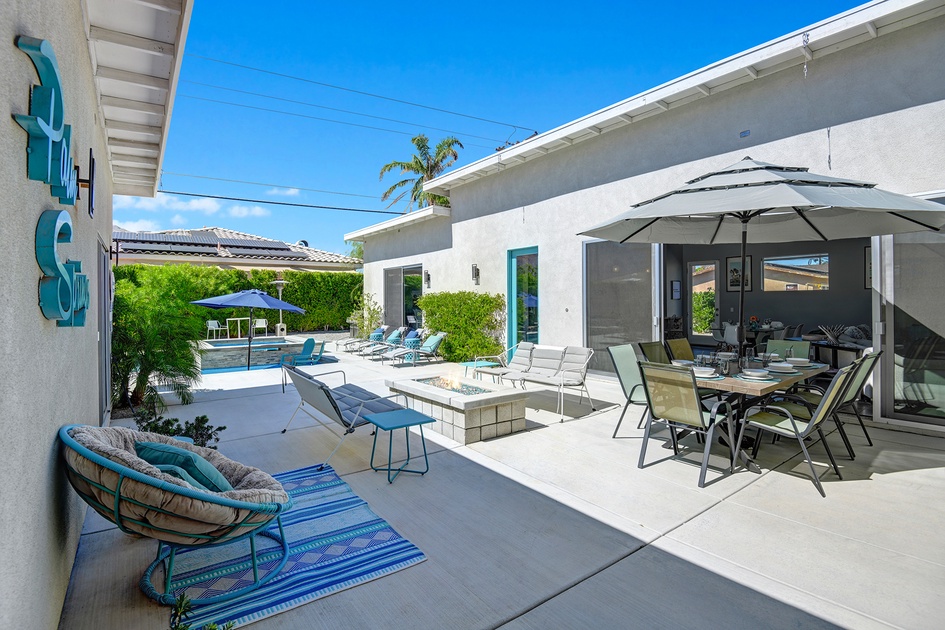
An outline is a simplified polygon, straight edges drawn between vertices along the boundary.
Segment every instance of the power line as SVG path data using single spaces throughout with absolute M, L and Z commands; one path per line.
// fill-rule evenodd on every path
M 177 191 L 162 190 L 157 191 L 164 194 L 206 198 L 270 205 L 342 211 L 401 216 L 406 213 L 387 211 L 322 205 L 295 203 L 256 199 L 193 193 Z
M 328 122 L 372 130 L 380 131 L 413 137 L 415 133 L 389 129 L 356 123 L 331 119 L 286 111 L 260 107 L 208 98 L 189 95 L 184 95 L 178 94 L 177 98 L 186 98 L 254 110 L 308 119 Z M 471 143 L 465 143 L 469 146 L 489 149 L 493 147 Z
M 354 193 L 333 191 L 300 187 L 298 186 L 288 186 L 279 184 L 265 183 L 242 180 L 230 179 L 173 172 L 164 170 L 161 174 L 174 176 L 226 182 L 286 189 L 295 189 L 301 191 L 340 195 L 373 199 L 377 199 L 378 195 L 367 195 Z
M 290 103 L 365 117 L 380 120 L 419 127 L 448 133 L 460 136 L 480 139 L 492 142 L 505 142 L 505 141 L 493 138 L 431 126 L 425 124 L 407 121 L 369 114 L 302 101 L 260 93 L 190 80 L 181 80 L 181 82 L 226 91 Z
M 257 72 L 294 80 L 371 97 L 399 103 L 444 113 L 527 131 L 538 131 L 532 128 L 498 121 L 444 109 L 386 96 L 317 81 L 310 79 L 250 66 L 185 52 L 186 56 Z

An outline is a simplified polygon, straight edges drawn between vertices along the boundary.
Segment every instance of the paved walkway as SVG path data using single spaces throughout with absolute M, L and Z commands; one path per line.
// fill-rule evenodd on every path
M 795 446 L 765 443 L 759 460 L 764 474 L 722 472 L 723 449 L 715 448 L 706 489 L 697 488 L 699 448 L 693 441 L 681 459 L 661 447 L 661 434 L 651 441 L 644 470 L 636 467 L 642 432 L 635 429 L 637 417 L 627 417 L 617 439 L 611 439 L 621 395 L 614 381 L 594 380 L 588 385 L 600 412 L 569 398 L 565 412 L 576 419 L 558 423 L 553 392 L 534 391 L 529 399 L 527 431 L 464 447 L 438 435 L 429 439 L 431 473 L 402 476 L 392 485 L 368 467 L 372 439 L 368 430 L 353 433 L 332 460 L 332 465 L 370 506 L 429 556 L 425 563 L 253 624 L 260 630 L 291 628 L 654 628 L 766 627 L 939 628 L 945 615 L 945 546 L 938 542 L 945 513 L 945 439 L 873 428 L 874 447 L 868 447 L 856 426 L 849 429 L 858 456 L 854 462 L 839 456 L 843 482 L 818 461 L 828 498 L 818 495 Z M 338 438 L 306 417 L 281 433 L 298 400 L 293 388 L 282 394 L 278 370 L 208 376 L 191 407 L 172 407 L 167 415 L 188 419 L 200 414 L 228 427 L 219 446 L 227 456 L 275 472 L 323 461 Z M 126 537 L 94 514 L 88 517 L 61 623 L 62 629 L 162 628 L 168 611 L 151 603 L 137 590 L 137 579 L 154 554 L 154 542 Z M 384 379 L 393 373 L 409 378 L 463 369 L 449 364 L 397 369 L 342 355 L 340 363 L 306 369 L 314 374 L 344 368 L 350 381 L 385 394 Z M 812 447 L 814 458 L 826 459 L 819 445 Z M 835 453 L 843 451 L 837 436 L 831 435 Z

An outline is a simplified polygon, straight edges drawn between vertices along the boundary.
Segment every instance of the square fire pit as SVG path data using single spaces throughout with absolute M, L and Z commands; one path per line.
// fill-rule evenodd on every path
M 526 391 L 499 384 L 465 378 L 441 376 L 415 379 L 388 380 L 384 383 L 391 391 L 405 394 L 412 409 L 434 418 L 433 430 L 462 444 L 468 444 L 524 430 L 525 426 L 525 402 L 528 396 Z

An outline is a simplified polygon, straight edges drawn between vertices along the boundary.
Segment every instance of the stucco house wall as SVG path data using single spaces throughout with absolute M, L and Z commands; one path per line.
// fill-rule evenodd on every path
M 539 249 L 540 336 L 544 343 L 583 344 L 583 238 L 576 233 L 605 221 L 636 203 L 666 192 L 699 175 L 748 157 L 778 164 L 806 166 L 815 172 L 876 182 L 889 191 L 908 193 L 945 189 L 945 65 L 945 17 L 938 17 L 810 61 L 806 79 L 801 66 L 794 66 L 611 131 L 451 189 L 451 248 L 423 252 L 416 245 L 430 237 L 408 229 L 366 239 L 365 289 L 381 296 L 383 267 L 421 263 L 432 272 L 431 291 L 466 289 L 506 294 L 507 250 L 534 245 Z M 470 264 L 479 264 L 482 284 L 474 288 L 470 278 Z M 399 251 L 412 253 L 404 256 L 390 255 Z
M 68 485 L 58 458 L 57 429 L 67 423 L 99 424 L 98 339 L 98 300 L 104 287 L 99 286 L 97 270 L 99 251 L 110 242 L 112 225 L 112 187 L 87 42 L 80 2 L 35 2 L 4 0 L 0 5 L 0 99 L 5 114 L 0 121 L 0 189 L 3 236 L 0 261 L 6 280 L 0 295 L 0 317 L 4 330 L 0 360 L 0 421 L 3 434 L 0 476 L 3 500 L 0 504 L 3 558 L 0 564 L 0 628 L 56 628 L 86 508 Z M 40 82 L 30 59 L 13 44 L 17 34 L 50 40 L 56 53 L 62 80 L 66 124 L 73 125 L 72 156 L 87 178 L 89 147 L 98 159 L 95 218 L 88 217 L 85 189 L 75 207 L 60 205 L 45 183 L 27 179 L 27 136 L 10 114 L 29 114 L 30 87 Z M 80 260 L 90 282 L 91 302 L 85 327 L 61 328 L 41 315 L 36 287 L 41 275 L 35 256 L 35 229 L 44 210 L 68 210 L 73 220 L 73 243 L 60 245 L 60 257 Z

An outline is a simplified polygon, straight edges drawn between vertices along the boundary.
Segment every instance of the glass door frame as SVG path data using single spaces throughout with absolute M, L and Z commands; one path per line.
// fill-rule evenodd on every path
M 516 261 L 519 256 L 532 255 L 538 255 L 538 246 L 508 250 L 507 260 L 508 262 L 507 285 L 507 346 L 511 347 L 519 342 L 517 331 L 518 307 L 517 265 Z M 535 344 L 540 338 L 540 324 L 539 326 Z
M 692 266 L 714 264 L 715 304 L 715 312 L 712 326 L 717 329 L 721 328 L 720 313 L 720 260 L 697 260 L 685 262 L 686 268 L 687 290 L 686 301 L 687 307 L 686 328 L 685 332 L 688 338 L 710 345 L 715 345 L 711 332 L 707 335 L 694 332 L 693 296 Z

